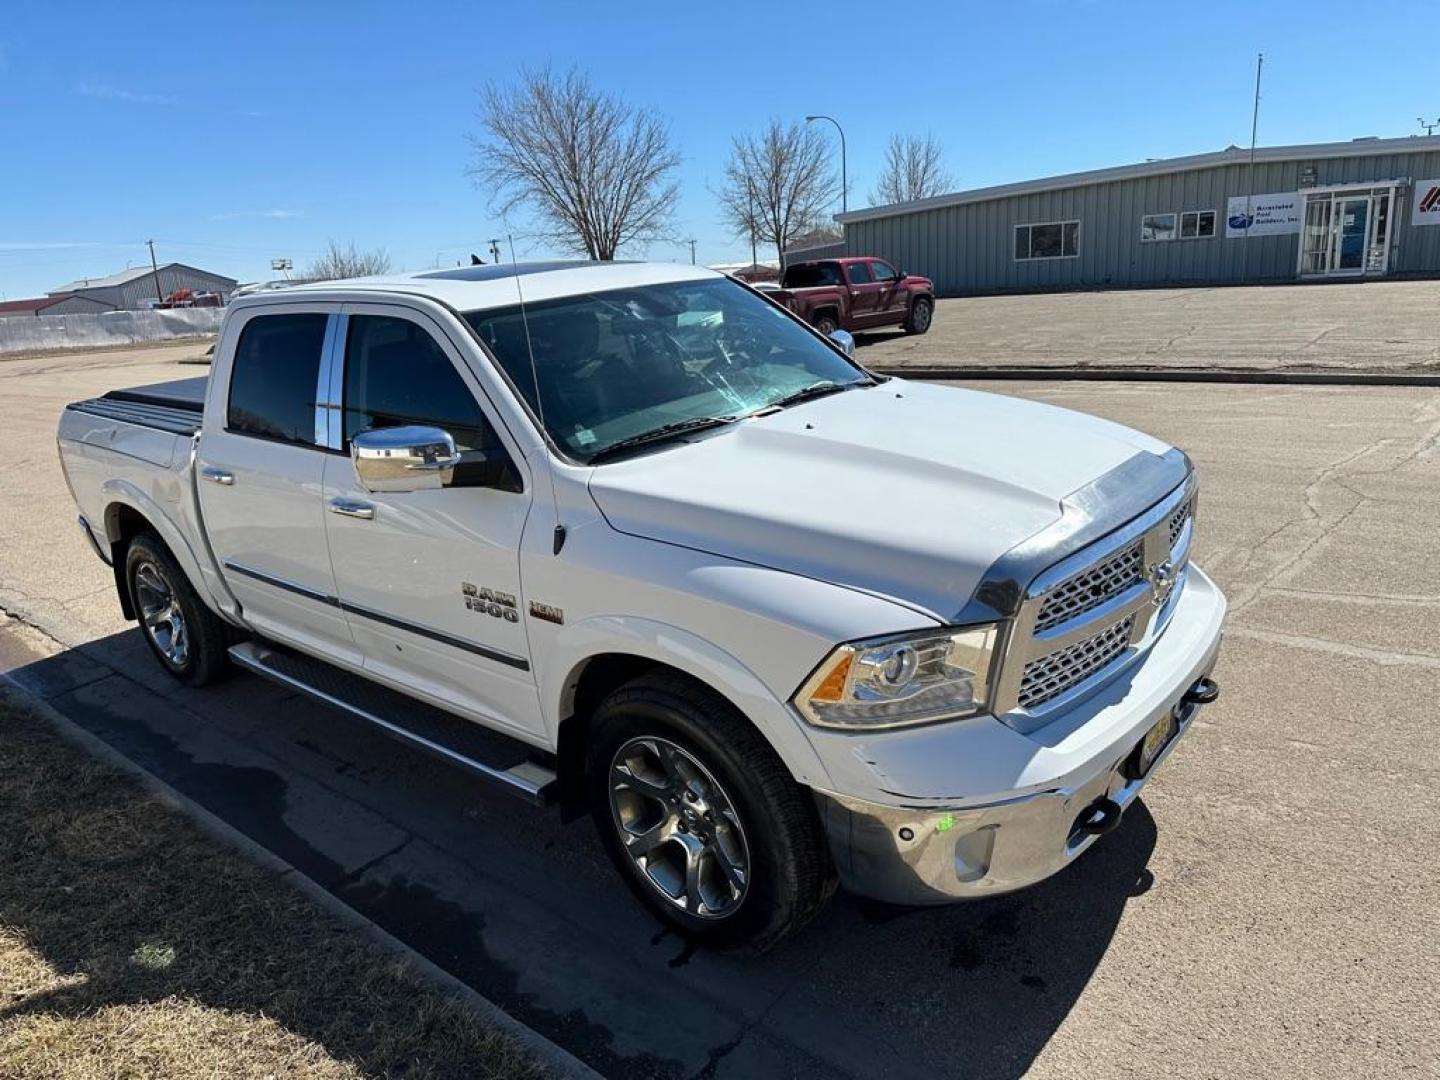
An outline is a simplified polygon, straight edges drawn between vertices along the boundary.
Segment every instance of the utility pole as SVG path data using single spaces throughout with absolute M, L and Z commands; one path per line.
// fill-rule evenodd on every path
M 1252 135 L 1249 154 L 1246 205 L 1246 228 L 1242 253 L 1242 284 L 1248 279 L 1248 267 L 1251 232 L 1253 225 L 1251 200 L 1254 193 L 1254 160 L 1258 129 L 1258 111 L 1260 99 L 1261 76 L 1263 68 L 1263 52 L 1257 55 L 1257 61 L 1252 120 Z
M 842 181 L 842 213 L 846 213 L 848 190 L 847 163 L 846 143 L 843 129 L 836 119 L 830 116 L 819 114 L 805 116 L 806 123 L 818 120 L 827 120 L 835 126 L 840 137 L 841 147 Z
M 147 240 L 146 243 L 148 247 L 152 264 L 152 269 L 157 301 L 163 304 L 164 300 L 161 290 L 160 281 L 158 275 L 158 267 L 155 256 L 153 240 Z
M 500 261 L 499 239 L 490 239 L 488 243 L 493 263 L 498 265 Z
M 696 239 L 692 238 L 685 242 L 687 242 L 690 248 L 691 265 L 695 265 L 696 261 Z
M 1417 122 L 1425 131 L 1426 136 L 1430 136 L 1436 127 L 1440 127 L 1440 118 L 1432 122 L 1426 120 L 1422 117 L 1418 117 Z

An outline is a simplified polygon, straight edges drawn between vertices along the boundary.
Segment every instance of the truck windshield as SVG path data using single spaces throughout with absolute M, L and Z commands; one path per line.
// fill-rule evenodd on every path
M 604 291 L 527 304 L 523 319 L 519 306 L 466 313 L 465 317 L 556 441 L 571 456 L 586 462 L 622 441 L 698 418 L 738 417 L 767 408 L 817 384 L 842 387 L 871 384 L 872 378 L 775 306 L 732 282 L 712 279 Z

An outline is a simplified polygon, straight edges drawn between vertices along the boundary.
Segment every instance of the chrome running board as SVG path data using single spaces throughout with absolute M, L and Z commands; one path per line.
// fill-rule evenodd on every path
M 549 804 L 557 792 L 557 778 L 542 752 L 512 738 L 327 663 L 277 645 L 252 641 L 231 646 L 228 654 L 237 665 L 369 723 L 396 738 L 496 782 L 535 805 Z

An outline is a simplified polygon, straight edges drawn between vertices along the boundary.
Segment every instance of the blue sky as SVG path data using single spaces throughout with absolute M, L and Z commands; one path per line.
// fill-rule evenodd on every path
M 185 261 L 247 280 L 268 278 L 272 256 L 307 263 L 331 239 L 386 249 L 400 269 L 452 264 L 506 228 L 465 174 L 479 87 L 528 65 L 581 65 L 600 86 L 665 115 L 684 159 L 679 227 L 705 263 L 745 258 L 749 246 L 726 233 L 709 190 L 719 182 L 732 133 L 811 112 L 835 114 L 847 128 L 852 206 L 864 205 L 890 133 L 933 133 L 943 144 L 958 187 L 971 187 L 1248 143 L 1255 52 L 1267 54 L 1259 139 L 1262 145 L 1413 134 L 1417 115 L 1440 116 L 1440 85 L 1435 78 L 1440 8 L 1327 2 L 1181 5 L 1042 2 L 971 4 L 868 0 L 859 4 L 713 3 L 341 4 L 228 2 L 168 7 L 7 2 L 0 34 L 0 295 L 13 299 L 143 262 L 150 237 L 162 261 Z M 649 258 L 689 260 L 688 246 L 655 245 Z M 534 243 L 516 240 L 521 257 L 546 253 Z

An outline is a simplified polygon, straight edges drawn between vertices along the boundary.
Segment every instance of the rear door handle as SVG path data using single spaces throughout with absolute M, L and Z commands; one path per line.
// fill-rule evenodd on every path
M 375 515 L 375 508 L 373 504 L 361 501 L 341 498 L 334 498 L 329 503 L 330 512 L 344 516 L 365 520 L 372 520 Z
M 201 471 L 201 476 L 207 480 L 225 486 L 231 486 L 234 482 L 234 475 L 231 473 L 222 469 L 210 467 L 204 467 Z

